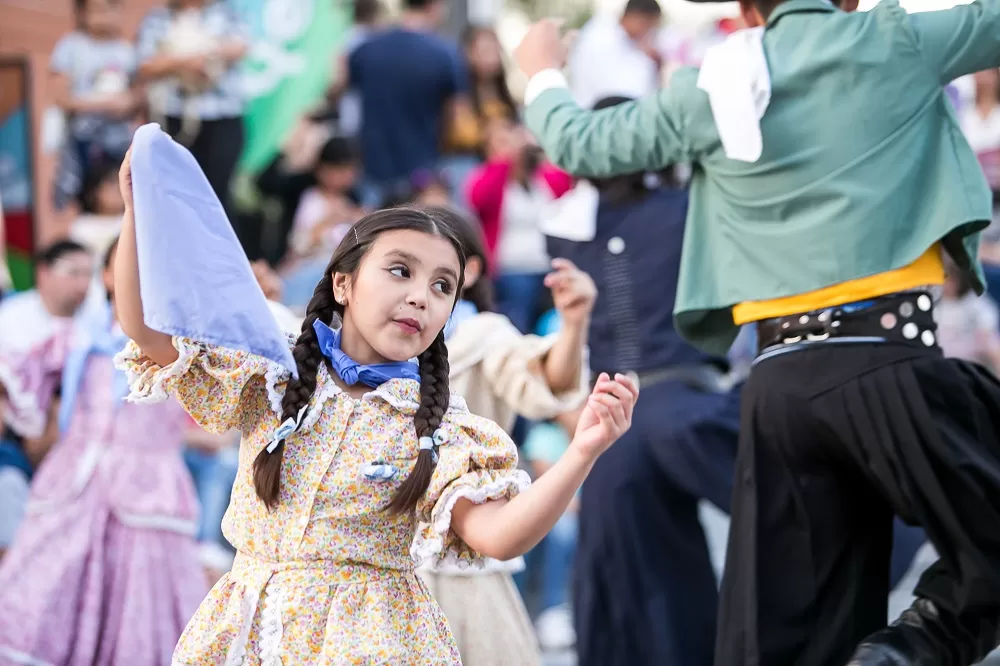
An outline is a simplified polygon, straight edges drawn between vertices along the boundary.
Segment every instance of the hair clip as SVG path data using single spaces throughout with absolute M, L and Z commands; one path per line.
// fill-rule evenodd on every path
M 392 465 L 381 462 L 376 462 L 362 466 L 362 475 L 368 480 L 380 482 L 387 482 L 395 479 L 399 472 L 398 468 Z
M 357 230 L 357 226 L 356 224 L 351 228 L 353 229 L 356 240 L 357 245 L 359 246 L 361 245 L 359 237 Z
M 428 437 L 420 437 L 418 441 L 420 451 L 427 450 L 432 453 L 432 461 L 436 464 L 438 460 L 437 445 L 432 437 Z
M 275 430 L 269 443 L 266 448 L 267 453 L 273 453 L 279 444 L 297 431 L 301 425 L 304 415 L 308 409 L 308 405 L 304 405 L 299 411 L 295 418 L 288 418 Z

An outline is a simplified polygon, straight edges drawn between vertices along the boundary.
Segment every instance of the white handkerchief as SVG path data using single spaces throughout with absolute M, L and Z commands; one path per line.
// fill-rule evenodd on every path
M 153 124 L 147 124 L 137 130 L 133 141 L 131 161 L 139 280 L 145 323 L 153 330 L 235 350 L 243 350 L 270 360 L 297 374 L 297 367 L 284 334 L 273 316 L 244 251 L 212 187 L 192 154 Z
M 700 71 L 697 86 L 708 94 L 713 117 L 728 158 L 747 162 L 756 162 L 762 154 L 762 139 L 760 121 L 768 106 L 771 95 L 771 80 L 763 45 L 764 27 L 735 31 L 721 43 L 707 49 Z
M 586 242 L 595 239 L 599 193 L 593 185 L 586 181 L 580 181 L 571 191 L 547 204 L 542 212 L 541 231 L 547 236 L 579 242 Z

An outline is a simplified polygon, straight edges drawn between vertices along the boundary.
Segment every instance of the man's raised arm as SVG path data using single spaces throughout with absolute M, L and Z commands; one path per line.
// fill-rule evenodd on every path
M 677 73 L 669 87 L 645 98 L 596 112 L 582 109 L 576 104 L 560 71 L 566 59 L 566 48 L 560 37 L 558 23 L 548 20 L 534 24 L 514 55 L 519 65 L 529 78 L 525 99 L 525 118 L 527 126 L 537 138 L 549 159 L 561 168 L 577 176 L 601 177 L 662 169 L 672 164 L 692 160 L 694 151 L 685 130 L 685 114 L 681 103 L 683 96 L 696 91 L 694 71 L 684 70 Z

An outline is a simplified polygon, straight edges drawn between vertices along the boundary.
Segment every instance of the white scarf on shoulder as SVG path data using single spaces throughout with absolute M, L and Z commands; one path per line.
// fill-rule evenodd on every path
M 737 31 L 728 36 L 723 42 L 707 49 L 696 85 L 708 94 L 713 117 L 727 157 L 744 162 L 757 162 L 763 150 L 760 122 L 768 106 L 771 96 L 771 80 L 762 42 L 765 28 L 757 27 Z

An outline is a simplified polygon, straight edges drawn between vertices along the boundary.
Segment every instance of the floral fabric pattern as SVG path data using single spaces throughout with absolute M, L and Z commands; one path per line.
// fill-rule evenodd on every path
M 253 462 L 280 423 L 280 402 L 288 374 L 271 362 L 251 355 L 178 338 L 173 342 L 181 356 L 171 365 L 160 369 L 131 342 L 117 362 L 129 375 L 133 401 L 157 401 L 173 395 L 202 427 L 215 432 L 237 427 L 243 432 L 238 475 L 222 531 L 239 552 L 232 571 L 213 588 L 184 632 L 174 655 L 175 664 L 263 666 L 325 664 L 462 664 L 445 618 L 414 571 L 420 560 L 448 559 L 470 568 L 485 561 L 450 529 L 451 511 L 462 496 L 476 502 L 512 497 L 528 485 L 527 474 L 517 469 L 517 448 L 498 425 L 469 413 L 462 398 L 453 395 L 440 432 L 444 439 L 432 481 L 415 514 L 396 517 L 382 511 L 417 459 L 418 444 L 412 420 L 419 403 L 419 383 L 395 378 L 357 400 L 341 390 L 322 365 L 313 398 L 300 430 L 284 443 L 280 504 L 270 512 L 256 496 L 252 478 Z M 391 479 L 368 478 L 363 471 L 374 464 L 390 465 L 399 471 Z

